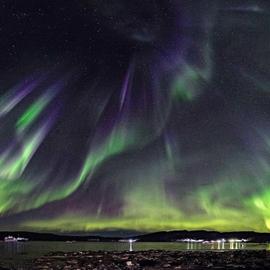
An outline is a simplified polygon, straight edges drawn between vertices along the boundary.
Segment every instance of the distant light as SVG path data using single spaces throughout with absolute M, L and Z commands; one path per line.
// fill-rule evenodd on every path
M 229 242 L 242 242 L 242 240 L 240 239 L 229 239 Z
M 130 243 L 136 242 L 138 240 L 130 239 L 127 241 Z

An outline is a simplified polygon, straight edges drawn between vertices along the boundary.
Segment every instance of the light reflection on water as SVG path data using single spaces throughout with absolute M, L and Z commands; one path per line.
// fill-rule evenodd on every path
M 87 251 L 85 250 L 97 251 L 101 250 L 108 251 L 129 251 L 129 243 L 109 242 L 108 243 L 102 242 L 76 242 L 72 243 L 58 242 L 26 242 L 8 243 L 0 242 L 0 265 L 21 270 L 30 269 L 29 264 L 33 259 L 54 251 L 72 252 L 75 251 Z M 156 249 L 154 250 L 168 250 L 177 251 L 198 250 L 205 251 L 210 250 L 214 251 L 231 250 L 270 250 L 270 244 L 242 243 L 235 242 L 225 243 L 207 243 L 209 244 L 186 242 L 188 243 L 174 242 L 163 242 L 151 243 L 149 242 L 143 243 L 138 242 L 133 244 L 133 251 Z
M 270 248 L 267 244 L 257 244 L 236 242 L 232 242 L 226 243 L 222 242 L 208 243 L 210 244 L 195 243 L 190 242 L 186 243 L 186 249 L 189 250 L 240 250 L 265 249 Z

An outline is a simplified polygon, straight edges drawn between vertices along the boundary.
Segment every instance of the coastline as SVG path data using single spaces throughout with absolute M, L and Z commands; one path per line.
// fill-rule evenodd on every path
M 54 252 L 40 258 L 34 260 L 32 269 L 53 269 L 79 269 L 84 270 L 88 269 L 99 270 L 103 270 L 107 269 L 112 270 L 116 269 L 120 270 L 129 269 L 135 270 L 144 269 L 149 270 L 160 269 L 191 269 L 189 270 L 205 269 L 270 269 L 270 252 L 265 250 L 223 251 L 175 251 L 153 250 L 146 251 L 122 252 L 115 252 L 99 251 L 95 252 L 91 251 L 81 252 L 71 252 L 67 253 L 63 252 Z

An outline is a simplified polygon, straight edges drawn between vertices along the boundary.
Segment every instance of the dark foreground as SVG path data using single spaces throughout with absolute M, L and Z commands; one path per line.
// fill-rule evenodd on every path
M 52 253 L 36 260 L 35 261 L 32 269 L 79 269 L 84 270 L 88 269 L 103 270 L 112 270 L 117 269 L 121 270 L 126 269 L 182 269 L 270 269 L 270 252 L 266 251 L 206 251 L 202 252 L 198 251 L 161 251 L 151 250 L 149 251 L 123 252 L 82 252 L 64 253 L 62 252 Z

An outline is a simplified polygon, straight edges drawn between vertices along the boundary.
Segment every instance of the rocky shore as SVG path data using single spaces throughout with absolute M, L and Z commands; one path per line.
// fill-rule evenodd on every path
M 139 269 L 152 270 L 156 269 L 160 270 L 165 269 L 189 269 L 193 270 L 214 269 L 270 269 L 270 251 L 202 251 L 166 251 L 150 250 L 148 251 L 124 252 L 95 252 L 91 251 L 87 252 L 80 252 L 64 253 L 62 252 L 52 253 L 35 260 L 32 269 L 38 270 L 45 269 L 65 269 L 84 270 L 88 269 L 97 270 L 135 270 Z

